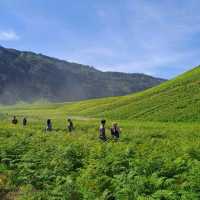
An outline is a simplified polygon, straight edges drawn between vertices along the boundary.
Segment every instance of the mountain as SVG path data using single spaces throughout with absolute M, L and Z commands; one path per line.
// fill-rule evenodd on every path
M 162 79 L 156 78 L 142 74 L 130 74 L 114 72 L 102 72 L 92 67 L 65 61 L 53 58 L 40 54 L 39 54 L 0 47 L 0 103 L 5 104 L 12 104 L 21 101 L 31 102 L 43 99 L 54 102 L 74 101 L 92 98 L 123 95 L 144 90 L 145 89 L 152 87 L 161 83 L 166 80 Z
M 200 65 L 192 70 L 185 73 L 172 80 L 166 82 L 158 86 L 139 93 L 120 97 L 102 98 L 102 99 L 82 101 L 78 103 L 75 103 L 63 105 L 58 105 L 57 110 L 58 112 L 64 111 L 64 113 L 68 113 L 70 115 L 78 115 L 94 117 L 109 118 L 115 120 L 123 119 L 148 121 L 181 122 L 194 122 L 200 121 Z

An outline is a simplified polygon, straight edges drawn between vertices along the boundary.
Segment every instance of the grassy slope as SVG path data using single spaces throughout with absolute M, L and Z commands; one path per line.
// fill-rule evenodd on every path
M 170 81 L 164 83 L 159 86 L 136 94 L 120 97 L 105 98 L 83 101 L 77 103 L 59 104 L 54 104 L 35 106 L 21 106 L 13 108 L 5 108 L 7 113 L 11 113 L 15 112 L 19 114 L 21 113 L 29 115 L 32 109 L 36 115 L 40 116 L 49 114 L 52 118 L 54 115 L 57 119 L 58 116 L 62 117 L 66 115 L 90 117 L 106 117 L 112 119 L 129 119 L 133 119 L 153 121 L 180 121 L 185 122 L 200 121 L 200 67 L 197 67 L 192 70 Z
M 199 121 L 200 119 L 200 67 L 198 67 L 180 76 L 173 80 L 167 82 L 159 86 L 134 95 L 128 95 L 128 96 L 97 100 L 81 102 L 77 104 L 67 105 L 61 109 L 65 108 L 69 113 L 71 112 L 74 114 L 78 113 L 84 115 L 106 117 L 116 119 L 140 119 L 145 120 L 168 121 Z

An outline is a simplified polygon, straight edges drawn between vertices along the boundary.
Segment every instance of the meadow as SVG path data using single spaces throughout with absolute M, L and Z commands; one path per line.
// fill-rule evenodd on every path
M 12 112 L 2 114 L 0 128 L 0 158 L 1 162 L 0 167 L 0 191 L 1 199 L 67 199 L 77 200 L 80 199 L 96 199 L 100 200 L 107 199 L 131 200 L 162 199 L 182 199 L 187 200 L 192 199 L 200 199 L 200 124 L 196 123 L 181 123 L 147 122 L 124 120 L 118 121 L 122 131 L 120 140 L 118 142 L 110 140 L 104 143 L 98 139 L 98 133 L 99 119 L 80 118 L 74 119 L 76 130 L 72 133 L 68 133 L 65 129 L 66 119 L 52 114 L 54 131 L 47 133 L 44 131 L 45 125 L 45 115 L 47 118 L 47 111 L 38 114 L 36 108 L 36 116 L 33 111 L 28 118 L 28 127 L 22 127 L 21 123 L 15 126 L 10 123 Z M 107 129 L 107 135 L 110 136 L 109 128 L 111 125 L 112 120 L 108 120 Z M 23 116 L 21 112 L 17 117 L 21 120 Z M 53 114 L 53 112 L 50 108 L 49 112 Z
M 35 200 L 161 200 L 200 200 L 200 194 L 200 95 L 199 79 L 200 75 L 200 68 L 198 67 L 193 70 L 159 86 L 140 93 L 126 96 L 83 101 L 75 103 L 39 104 L 8 106 L 0 106 L 0 199 Z M 106 117 L 107 123 L 107 136 L 111 137 L 109 129 L 113 121 L 117 121 L 122 131 L 119 141 L 114 141 L 110 139 L 106 142 L 100 141 L 98 137 L 99 120 Z M 66 128 L 67 117 L 71 117 L 76 127 L 74 133 L 67 133 Z M 54 131 L 48 133 L 44 131 L 47 118 L 52 118 Z M 11 119 L 14 114 L 19 120 L 19 125 L 11 125 Z M 22 127 L 22 119 L 25 115 L 28 120 L 28 126 Z

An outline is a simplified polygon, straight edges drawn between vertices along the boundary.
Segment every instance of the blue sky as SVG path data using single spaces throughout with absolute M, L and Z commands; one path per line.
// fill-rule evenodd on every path
M 161 1 L 157 0 L 0 0 L 0 46 L 16 48 L 22 50 L 28 50 L 71 61 L 90 65 L 105 71 L 120 71 L 133 73 L 138 72 L 166 78 L 171 78 L 195 66 L 200 64 L 200 17 L 199 12 L 200 4 L 200 0 L 165 0 Z

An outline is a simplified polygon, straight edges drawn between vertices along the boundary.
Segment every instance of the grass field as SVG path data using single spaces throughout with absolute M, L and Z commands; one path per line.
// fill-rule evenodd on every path
M 154 200 L 200 200 L 200 126 L 200 92 L 199 85 L 200 69 L 199 67 L 175 79 L 165 83 L 157 87 L 135 95 L 92 100 L 74 103 L 69 103 L 33 105 L 19 105 L 12 107 L 0 106 L 0 142 L 0 199 L 17 199 L 36 200 L 40 199 L 73 200 Z M 98 133 L 99 121 L 102 117 L 107 119 L 107 135 L 110 136 L 109 129 L 113 121 L 117 121 L 122 129 L 120 140 L 116 142 L 110 139 L 104 143 L 98 139 Z M 76 128 L 72 134 L 65 131 L 67 115 L 73 118 Z M 47 134 L 44 130 L 47 117 L 52 119 L 54 131 Z M 10 123 L 11 117 L 16 114 L 21 123 L 15 126 Z M 21 121 L 25 115 L 28 119 L 28 127 L 22 127 Z

